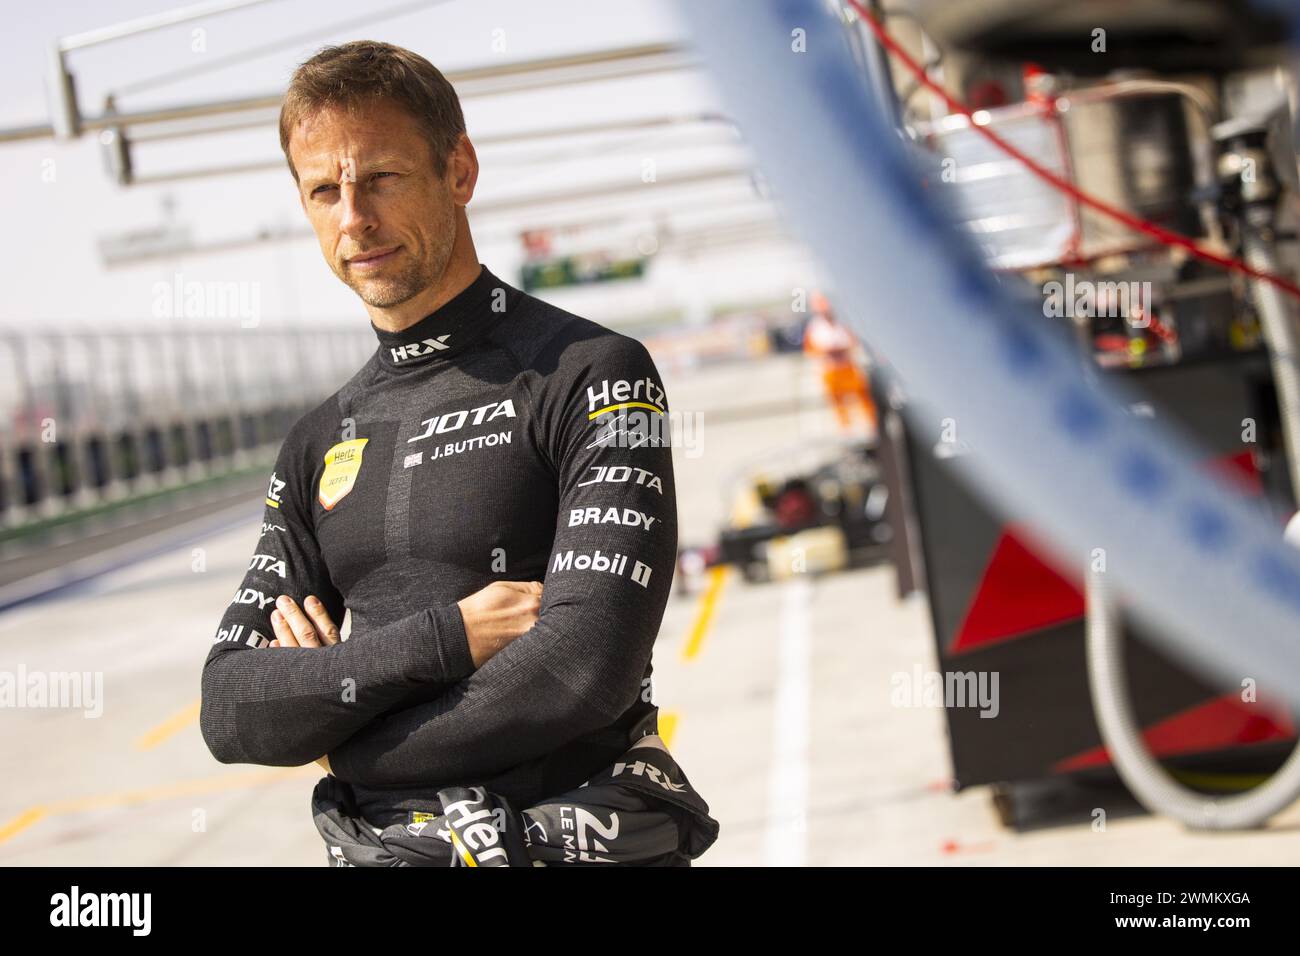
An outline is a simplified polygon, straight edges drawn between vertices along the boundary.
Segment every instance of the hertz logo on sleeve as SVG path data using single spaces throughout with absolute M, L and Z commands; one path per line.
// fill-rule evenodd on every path
M 318 501 L 327 511 L 332 509 L 352 490 L 361 467 L 364 447 L 369 439 L 361 438 L 342 442 L 332 446 L 324 456 L 325 469 L 321 476 L 318 493 Z
M 590 385 L 587 389 L 588 406 L 587 415 L 588 420 L 594 420 L 601 416 L 614 411 L 630 409 L 645 409 L 660 415 L 664 415 L 665 395 L 664 390 L 648 376 L 643 379 L 631 381 L 619 379 L 615 381 L 603 380 L 598 388 Z

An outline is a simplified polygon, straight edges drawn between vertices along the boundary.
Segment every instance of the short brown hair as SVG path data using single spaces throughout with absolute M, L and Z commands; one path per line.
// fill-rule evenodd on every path
M 280 113 L 279 128 L 281 146 L 295 180 L 299 178 L 288 151 L 291 131 L 305 116 L 330 107 L 353 109 L 375 99 L 385 99 L 400 105 L 415 119 L 431 148 L 437 175 L 445 174 L 448 159 L 466 128 L 457 93 L 445 76 L 424 57 L 401 47 L 377 41 L 354 41 L 340 45 L 325 47 L 297 68 L 286 92 Z

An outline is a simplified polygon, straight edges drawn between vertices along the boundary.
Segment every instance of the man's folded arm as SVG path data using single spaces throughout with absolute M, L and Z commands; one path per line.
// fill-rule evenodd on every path
M 491 775 L 548 753 L 592 731 L 609 725 L 636 700 L 658 622 L 649 626 L 632 601 L 610 601 L 612 595 L 595 592 L 571 605 L 544 609 L 537 625 L 439 698 L 376 720 L 329 753 L 331 771 L 343 781 L 371 786 L 402 786 Z M 603 646 L 597 641 L 574 655 L 582 666 L 568 667 L 546 642 L 578 649 L 584 635 L 608 626 L 617 629 L 618 647 Z
M 536 399 L 539 421 L 547 437 L 541 450 L 556 466 L 559 489 L 557 529 L 546 572 L 542 605 L 537 623 L 529 631 L 439 698 L 381 718 L 329 753 L 331 771 L 342 780 L 368 786 L 416 785 L 489 776 L 549 753 L 586 734 L 609 725 L 637 701 L 669 593 L 676 556 L 676 511 L 665 402 L 656 369 L 642 346 L 629 338 L 608 336 L 597 342 L 577 342 L 560 359 L 561 373 L 552 379 L 553 394 Z M 625 418 L 622 410 L 592 415 L 631 394 L 635 381 L 638 404 Z
M 453 681 L 473 670 L 459 607 L 455 604 L 422 611 L 328 647 L 256 649 L 248 645 L 215 646 L 209 654 L 202 675 L 201 731 L 211 752 L 220 762 L 288 766 L 303 765 L 327 753 L 373 719 L 428 684 Z
M 474 671 L 460 610 L 456 603 L 424 610 L 327 647 L 267 648 L 274 635 L 270 619 L 277 595 L 286 594 L 302 606 L 307 595 L 316 595 L 336 625 L 343 623 L 344 601 L 330 579 L 310 521 L 310 472 L 292 432 L 282 447 L 267 492 L 261 533 L 244 579 L 224 614 L 202 672 L 201 732 L 211 752 L 221 762 L 289 766 L 307 764 L 328 752 L 379 714 L 408 698 L 414 689 L 435 682 L 451 682 Z

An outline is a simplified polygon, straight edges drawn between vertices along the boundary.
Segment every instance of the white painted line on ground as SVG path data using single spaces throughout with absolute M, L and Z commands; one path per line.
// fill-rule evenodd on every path
M 804 866 L 807 853 L 807 820 L 811 699 L 812 602 L 813 586 L 807 578 L 798 577 L 783 586 L 776 676 L 777 686 L 773 709 L 773 748 L 769 784 L 765 861 L 766 866 Z
M 83 557 L 61 567 L 48 570 L 20 580 L 0 589 L 0 613 L 6 613 L 23 605 L 56 596 L 70 588 L 102 586 L 102 577 L 127 566 L 140 563 L 165 554 L 244 523 L 252 524 L 263 511 L 260 504 L 255 507 L 247 501 L 242 501 L 200 518 L 193 519 L 175 527 L 165 528 L 94 554 Z

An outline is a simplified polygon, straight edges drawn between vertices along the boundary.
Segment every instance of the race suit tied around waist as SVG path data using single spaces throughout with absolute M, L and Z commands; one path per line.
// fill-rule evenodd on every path
M 442 812 L 425 819 L 375 830 L 356 812 L 349 786 L 331 775 L 318 782 L 312 797 L 313 818 L 335 866 L 529 866 L 621 863 L 642 866 L 687 866 L 714 843 L 721 827 L 657 737 L 643 737 L 610 766 L 574 790 L 519 811 L 503 797 L 479 786 L 444 788 L 437 795 Z

